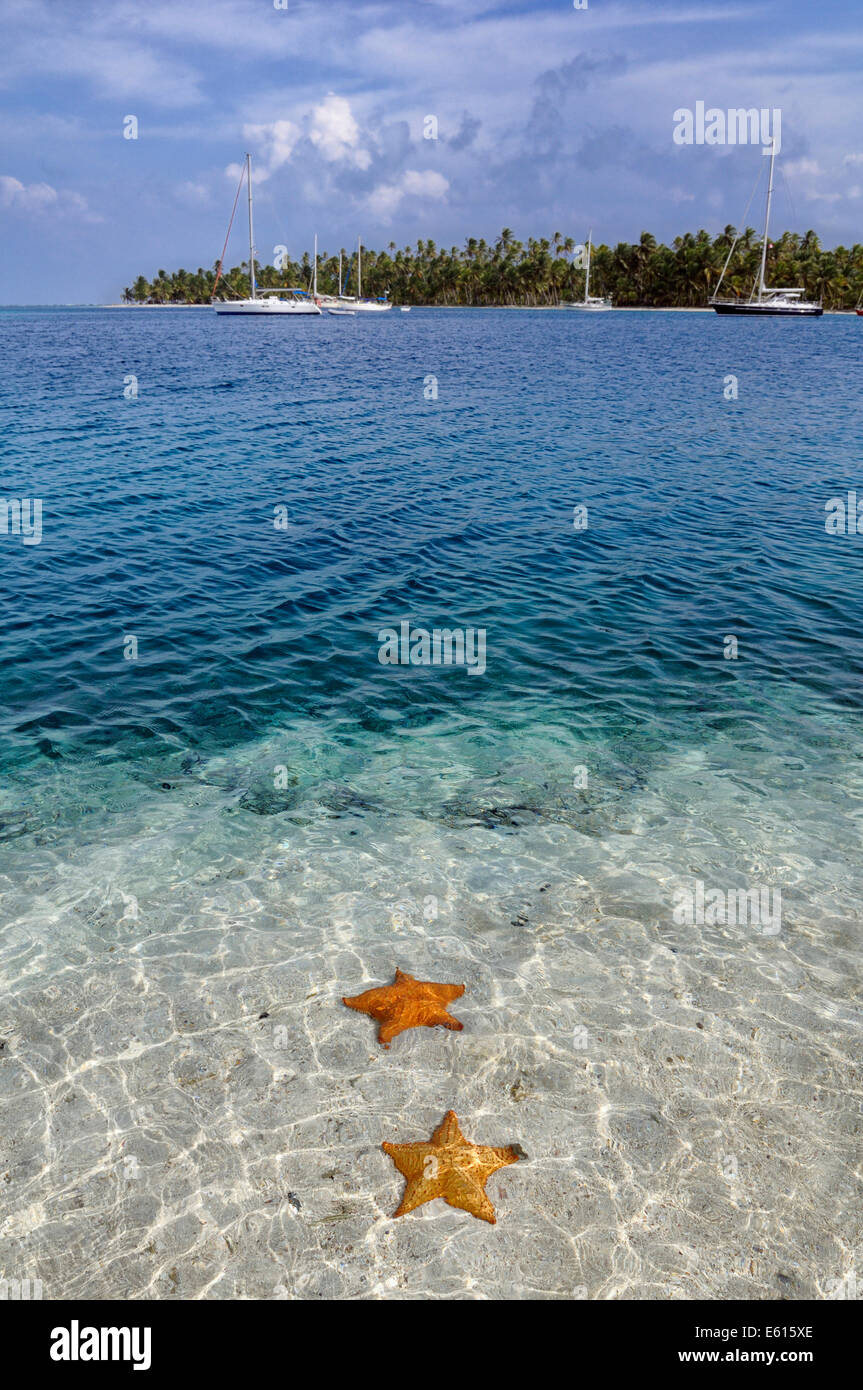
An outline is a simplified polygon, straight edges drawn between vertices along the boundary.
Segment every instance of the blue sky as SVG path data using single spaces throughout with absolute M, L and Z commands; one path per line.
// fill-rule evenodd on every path
M 580 11 L 568 0 L 289 0 L 287 9 L 259 0 L 1 0 L 3 52 L 0 68 L 0 303 L 113 301 L 137 273 L 213 264 L 220 253 L 244 149 L 251 149 L 256 169 L 256 242 L 266 261 L 280 243 L 299 255 L 317 231 L 322 248 L 413 243 L 420 237 L 448 247 L 472 235 L 492 240 L 505 224 L 521 238 L 561 233 L 582 241 L 591 226 L 598 241 L 634 240 L 645 228 L 664 241 L 683 231 L 739 224 L 762 158 L 756 147 L 677 146 L 672 137 L 676 108 L 781 107 L 782 153 L 775 228 L 816 229 L 824 244 L 863 242 L 863 3 L 859 0 L 592 0 Z M 228 261 L 237 264 L 245 255 L 241 223 L 232 238 Z M 137 116 L 138 139 L 123 139 L 123 121 Z M 438 119 L 438 140 L 422 136 L 428 115 Z M 760 226 L 760 201 L 747 220 Z

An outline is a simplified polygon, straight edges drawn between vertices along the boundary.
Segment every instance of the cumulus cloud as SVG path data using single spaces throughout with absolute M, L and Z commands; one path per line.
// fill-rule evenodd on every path
M 4 207 L 16 207 L 22 210 L 33 211 L 41 211 L 58 201 L 57 191 L 46 183 L 25 185 L 12 176 L 0 176 L 0 201 Z
M 65 213 L 77 213 L 83 216 L 88 214 L 87 202 L 81 195 L 67 190 L 57 190 L 47 183 L 34 183 L 26 185 L 13 176 L 3 175 L 0 179 L 0 206 L 27 213 L 42 213 L 54 208 Z
M 289 119 L 279 119 L 267 124 L 246 124 L 243 128 L 244 139 L 261 151 L 262 164 L 256 169 L 255 182 L 263 182 L 290 160 L 302 133 L 301 128 Z M 225 172 L 232 177 L 238 177 L 241 166 L 232 164 Z
M 371 154 L 360 145 L 360 131 L 347 100 L 330 92 L 322 104 L 314 108 L 311 117 L 309 136 L 312 142 L 327 162 L 347 162 L 360 169 L 367 169 L 371 161 Z
M 243 125 L 243 136 L 256 153 L 256 183 L 264 182 L 292 159 L 303 142 L 307 153 L 310 146 L 325 163 L 363 170 L 369 167 L 372 157 L 368 149 L 363 146 L 359 126 L 347 99 L 329 92 L 326 98 L 297 120 L 284 118 L 265 123 Z M 239 176 L 241 165 L 231 163 L 224 172 L 232 178 Z
M 444 201 L 450 188 L 449 181 L 437 171 L 426 171 L 406 170 L 397 181 L 378 185 L 367 197 L 366 204 L 369 211 L 382 222 L 388 221 L 407 196 L 420 200 Z

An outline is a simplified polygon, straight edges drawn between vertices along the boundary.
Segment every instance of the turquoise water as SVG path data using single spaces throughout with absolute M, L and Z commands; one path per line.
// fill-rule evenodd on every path
M 862 536 L 827 534 L 824 504 L 860 485 L 859 319 L 752 323 L 699 314 L 440 311 L 290 323 L 221 321 L 207 311 L 8 311 L 0 313 L 0 404 L 4 498 L 42 498 L 41 540 L 0 533 L 2 772 L 0 1083 L 9 1112 L 0 1268 L 42 1279 L 49 1297 L 804 1297 L 820 1293 L 861 1259 L 852 1201 L 858 1110 L 848 1100 L 859 1055 Z M 500 1225 L 487 1229 L 439 1203 L 393 1223 L 400 1184 L 380 1140 L 427 1137 L 450 1105 L 478 1143 L 521 1143 L 530 1156 L 490 1185 Z M 407 1033 L 385 1054 L 337 998 L 389 978 L 396 964 L 420 977 L 464 981 L 463 1034 Z M 380 633 L 408 619 L 414 627 L 485 630 L 485 670 L 380 663 Z M 699 881 L 718 891 L 779 890 L 783 924 L 775 935 L 748 921 L 680 921 L 674 896 Z

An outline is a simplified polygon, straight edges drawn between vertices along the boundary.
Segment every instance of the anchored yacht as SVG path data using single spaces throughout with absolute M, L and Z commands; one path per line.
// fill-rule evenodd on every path
M 361 240 L 358 240 L 357 257 L 357 296 L 346 295 L 342 288 L 342 258 L 340 252 L 339 261 L 339 282 L 337 295 L 321 295 L 317 301 L 330 313 L 339 313 L 343 315 L 363 313 L 376 313 L 385 312 L 392 309 L 392 303 L 386 296 L 372 300 L 362 298 L 361 281 L 362 268 L 361 255 Z
M 822 301 L 809 301 L 804 298 L 805 289 L 800 287 L 768 287 L 765 279 L 767 259 L 769 222 L 774 185 L 773 180 L 776 151 L 776 142 L 774 137 L 771 149 L 760 274 L 747 300 L 719 297 L 719 291 L 738 238 L 734 240 L 714 295 L 710 298 L 709 303 L 718 314 L 742 316 L 767 316 L 810 317 L 823 315 Z
M 562 306 L 569 309 L 591 312 L 601 312 L 611 310 L 613 306 L 612 300 L 607 297 L 590 296 L 589 290 L 592 236 L 592 231 L 588 235 L 587 250 L 587 258 L 585 284 L 585 292 L 583 301 L 567 302 Z
M 321 309 L 312 297 L 304 290 L 296 288 L 268 288 L 259 293 L 256 285 L 251 167 L 251 155 L 247 153 L 245 168 L 238 187 L 224 248 L 213 289 L 212 306 L 217 314 L 239 316 L 267 316 L 271 317 L 321 315 Z M 250 297 L 231 300 L 215 300 L 215 292 L 221 277 L 222 266 L 244 176 L 247 183 L 248 201 Z

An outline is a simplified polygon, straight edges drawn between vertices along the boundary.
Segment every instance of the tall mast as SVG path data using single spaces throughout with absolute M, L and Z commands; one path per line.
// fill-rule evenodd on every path
M 358 240 L 358 278 L 357 299 L 361 298 L 361 236 Z
M 592 229 L 590 230 L 588 239 L 587 252 L 587 262 L 585 288 L 585 297 L 584 302 L 587 303 L 589 295 L 589 279 L 590 271 L 591 249 Z
M 247 167 L 248 209 L 249 231 L 249 260 L 250 282 L 250 297 L 253 301 L 256 297 L 255 276 L 253 219 L 252 194 L 251 169 L 251 156 L 248 152 L 246 156 Z
M 773 189 L 773 180 L 776 143 L 774 137 L 771 143 L 771 152 L 768 183 L 764 235 L 762 251 L 761 267 L 758 298 L 759 303 L 766 288 L 765 275 L 768 241 L 769 222 Z
M 317 236 L 315 233 L 314 240 L 314 261 L 313 284 L 313 298 L 317 300 L 317 266 L 318 262 L 317 241 Z
M 338 295 L 341 299 L 342 291 L 342 253 L 340 249 L 339 258 L 338 285 Z

